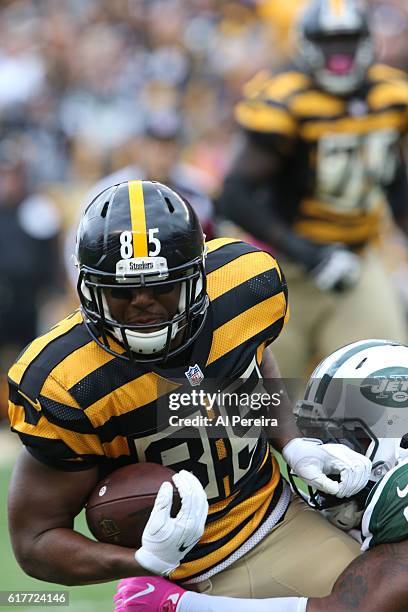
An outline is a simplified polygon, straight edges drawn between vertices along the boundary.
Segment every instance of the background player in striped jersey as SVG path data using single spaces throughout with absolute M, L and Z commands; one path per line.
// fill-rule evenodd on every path
M 355 560 L 343 572 L 336 582 L 331 594 L 323 598 L 280 598 L 257 600 L 228 599 L 188 593 L 163 580 L 151 580 L 147 589 L 147 579 L 128 579 L 119 583 L 115 611 L 136 610 L 192 612 L 315 612 L 331 610 L 335 612 L 391 612 L 406 611 L 408 604 L 408 587 L 406 577 L 408 565 L 408 435 L 378 438 L 375 432 L 392 433 L 407 431 L 408 394 L 400 390 L 408 384 L 408 347 L 386 341 L 370 340 L 346 346 L 326 358 L 314 372 L 306 390 L 306 399 L 298 403 L 299 425 L 310 433 L 319 431 L 323 439 L 343 440 L 372 459 L 373 468 L 367 487 L 354 497 L 344 501 L 324 494 L 313 494 L 314 506 L 322 509 L 327 519 L 341 529 L 347 530 L 354 529 L 359 536 L 364 554 Z
M 343 445 L 303 439 L 292 418 L 291 411 L 283 400 L 275 416 L 281 420 L 279 434 L 254 426 L 235 428 L 227 424 L 212 437 L 210 428 L 167 427 L 169 394 L 194 388 L 211 389 L 219 383 L 224 391 L 232 384 L 236 392 L 242 383 L 248 394 L 256 389 L 262 376 L 273 379 L 280 375 L 267 346 L 279 335 L 287 319 L 287 287 L 281 270 L 274 257 L 238 240 L 218 239 L 205 244 L 198 217 L 187 201 L 163 184 L 147 181 L 130 181 L 107 188 L 88 206 L 82 218 L 77 237 L 78 289 L 82 308 L 30 344 L 10 370 L 10 421 L 25 446 L 14 472 L 9 495 L 10 532 L 16 557 L 26 572 L 40 579 L 67 584 L 85 584 L 140 574 L 162 574 L 204 590 L 238 596 L 328 593 L 339 573 L 358 553 L 358 544 L 291 495 L 268 442 L 268 435 L 296 472 L 321 489 L 344 498 L 366 486 L 371 467 L 370 461 Z M 205 489 L 209 504 L 198 504 L 184 535 L 189 544 L 178 549 L 179 532 L 168 515 L 166 521 L 159 507 L 170 502 L 165 490 L 152 513 L 152 522 L 164 519 L 163 529 L 150 535 L 138 551 L 92 541 L 73 530 L 74 519 L 102 474 L 129 463 L 148 461 L 166 465 L 185 475 L 175 483 L 183 486 L 184 502 L 191 505 L 197 487 L 184 473 L 191 470 Z M 207 406 L 188 406 L 185 416 L 208 415 Z M 220 403 L 212 408 L 214 418 L 226 411 Z M 340 483 L 328 477 L 334 467 L 341 474 Z M 250 407 L 237 407 L 245 418 Z M 300 571 L 292 572 L 294 558 Z
M 378 238 L 387 218 L 388 203 L 396 221 L 404 231 L 408 230 L 408 182 L 401 144 L 408 127 L 408 83 L 405 73 L 374 62 L 368 15 L 355 0 L 312 0 L 300 21 L 298 29 L 298 54 L 293 64 L 274 74 L 264 70 L 247 85 L 243 99 L 236 107 L 236 118 L 242 129 L 242 141 L 219 198 L 219 211 L 279 254 L 291 292 L 291 323 L 273 347 L 284 378 L 307 376 L 312 359 L 332 353 L 340 344 L 378 335 L 403 342 L 406 337 L 406 322 L 392 282 L 377 249 Z

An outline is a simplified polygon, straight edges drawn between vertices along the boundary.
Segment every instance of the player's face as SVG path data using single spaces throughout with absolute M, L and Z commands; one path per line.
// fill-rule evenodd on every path
M 106 300 L 112 317 L 121 324 L 137 325 L 138 324 L 158 324 L 158 328 L 150 328 L 146 331 L 150 333 L 159 329 L 160 324 L 173 318 L 177 311 L 179 301 L 181 285 L 177 285 L 139 288 L 132 289 L 119 287 L 105 290 Z

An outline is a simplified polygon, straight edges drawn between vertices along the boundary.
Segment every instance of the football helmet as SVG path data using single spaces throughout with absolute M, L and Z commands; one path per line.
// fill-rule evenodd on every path
M 366 487 L 356 495 L 344 502 L 335 497 L 309 489 L 308 502 L 315 508 L 323 510 L 329 520 L 342 529 L 348 530 L 359 525 L 367 496 L 374 484 L 407 455 L 408 407 L 408 346 L 385 340 L 370 339 L 356 342 L 339 349 L 322 361 L 314 371 L 306 387 L 304 399 L 298 401 L 295 410 L 298 427 L 305 436 L 319 438 L 326 442 L 337 442 L 345 444 L 368 457 L 373 465 L 370 480 Z M 293 487 L 299 493 L 292 474 L 288 474 Z
M 362 3 L 355 0 L 312 0 L 299 20 L 297 33 L 299 54 L 303 63 L 321 88 L 336 95 L 347 95 L 357 90 L 363 81 L 374 56 L 373 45 L 368 24 L 368 12 L 362 8 Z
M 76 262 L 79 272 L 77 287 L 85 323 L 94 340 L 107 351 L 122 358 L 140 362 L 164 361 L 169 357 L 179 353 L 192 343 L 203 327 L 209 301 L 206 292 L 206 280 L 204 266 L 205 255 L 204 236 L 197 216 L 190 204 L 175 191 L 158 182 L 144 180 L 124 182 L 105 189 L 87 207 L 79 224 L 76 243 Z M 114 290 L 124 295 L 138 288 L 151 288 L 158 293 L 167 293 L 180 284 L 180 298 L 175 316 L 165 322 L 155 323 L 124 324 L 114 319 L 107 304 L 105 290 Z M 179 333 L 177 347 L 172 342 Z

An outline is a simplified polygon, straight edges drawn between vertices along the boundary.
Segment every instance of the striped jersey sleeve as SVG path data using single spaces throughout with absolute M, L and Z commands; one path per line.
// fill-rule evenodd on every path
M 9 418 L 12 431 L 16 432 L 29 452 L 40 461 L 58 469 L 74 471 L 86 469 L 95 464 L 103 457 L 103 449 L 86 414 L 77 401 L 64 386 L 63 381 L 50 374 L 64 359 L 89 345 L 91 340 L 83 325 L 81 315 L 77 313 L 72 317 L 67 318 L 45 335 L 32 342 L 9 371 Z
M 291 140 L 295 138 L 298 130 L 297 119 L 290 107 L 289 101 L 294 94 L 308 87 L 311 79 L 298 71 L 289 71 L 273 76 L 267 73 L 256 75 L 253 80 L 248 83 L 244 91 L 244 97 L 237 105 L 235 111 L 235 117 L 240 126 L 249 131 L 273 135 Z

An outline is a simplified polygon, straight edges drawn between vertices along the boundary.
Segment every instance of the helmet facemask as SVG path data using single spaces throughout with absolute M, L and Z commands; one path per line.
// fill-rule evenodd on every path
M 138 274 L 132 278 L 128 276 L 114 276 L 94 270 L 82 270 L 78 280 L 78 289 L 83 309 L 92 325 L 90 330 L 96 342 L 109 352 L 122 358 L 140 362 L 149 362 L 164 361 L 186 349 L 194 340 L 200 332 L 204 324 L 208 300 L 206 293 L 206 279 L 204 269 L 204 257 L 167 271 L 163 274 Z M 180 286 L 180 291 L 177 312 L 171 319 L 159 323 L 137 324 L 121 323 L 114 319 L 109 309 L 105 295 L 107 289 L 129 290 L 150 287 L 156 292 L 171 290 L 176 286 Z M 124 347 L 125 351 L 120 353 L 115 349 L 112 337 Z M 179 333 L 181 337 L 177 346 L 171 346 Z M 98 333 L 92 332 L 93 326 Z
M 408 347 L 391 341 L 374 339 L 359 341 L 339 349 L 322 361 L 314 371 L 307 385 L 304 398 L 297 403 L 295 411 L 298 426 L 304 436 L 318 438 L 325 442 L 341 443 L 366 456 L 372 461 L 372 469 L 368 485 L 355 496 L 345 501 L 310 489 L 307 501 L 315 508 L 328 511 L 325 515 L 342 529 L 341 524 L 350 526 L 353 515 L 356 522 L 361 518 L 366 498 L 374 485 L 389 471 L 407 456 L 408 439 L 405 434 L 408 428 Z M 292 474 L 289 478 L 297 491 Z M 352 500 L 356 503 L 340 507 Z
M 307 69 L 313 76 L 317 84 L 324 90 L 335 95 L 346 96 L 356 91 L 364 80 L 366 73 L 374 58 L 373 45 L 367 23 L 367 17 L 352 0 L 344 0 L 342 9 L 335 13 L 330 4 L 324 0 L 315 0 L 305 14 L 299 25 L 298 36 L 298 49 L 301 60 Z

